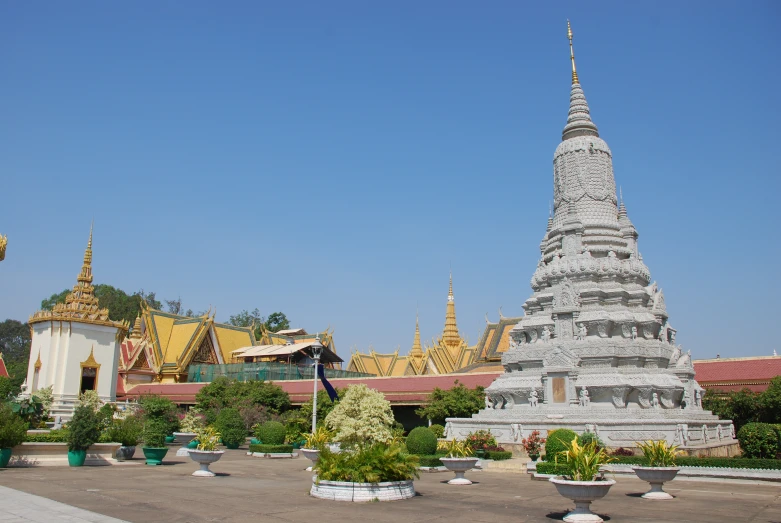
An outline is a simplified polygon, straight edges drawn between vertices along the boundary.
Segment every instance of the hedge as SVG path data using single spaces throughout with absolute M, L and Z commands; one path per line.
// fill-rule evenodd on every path
M 436 455 L 420 455 L 419 458 L 419 466 L 424 467 L 438 467 L 443 466 L 442 461 L 441 463 L 440 458 L 444 456 Z
M 53 430 L 47 433 L 27 433 L 25 440 L 27 442 L 50 443 L 68 442 L 68 431 L 64 429 L 56 429 L 58 430 Z
M 411 431 L 406 439 L 406 445 L 407 449 L 411 454 L 420 455 L 430 455 L 436 452 L 437 448 L 437 438 L 433 431 L 426 427 L 416 427 Z
M 488 459 L 498 461 L 512 459 L 512 451 L 486 451 L 485 458 Z
M 680 457 L 676 459 L 677 466 L 694 467 L 715 467 L 747 469 L 781 470 L 781 460 L 775 459 L 726 458 L 722 457 Z M 561 463 L 557 464 L 554 462 L 538 462 L 536 469 L 538 473 L 545 474 L 553 474 L 560 475 L 566 473 L 566 467 Z M 644 465 L 647 463 L 644 457 L 633 456 L 629 457 L 620 456 L 616 460 L 610 464 L 631 465 Z
M 255 453 L 293 453 L 293 445 L 280 445 L 258 444 L 251 444 L 249 447 L 249 451 Z

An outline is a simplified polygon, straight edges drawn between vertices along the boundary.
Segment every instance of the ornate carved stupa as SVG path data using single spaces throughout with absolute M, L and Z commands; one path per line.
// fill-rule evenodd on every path
M 572 80 L 568 118 L 553 159 L 554 209 L 540 246 L 541 257 L 531 280 L 532 294 L 523 305 L 525 314 L 510 332 L 510 346 L 502 356 L 503 374 L 486 389 L 486 408 L 469 419 L 448 419 L 448 437 L 462 437 L 476 429 L 490 429 L 501 443 L 516 443 L 533 430 L 545 432 L 558 428 L 597 432 L 609 447 L 631 446 L 638 441 L 663 438 L 685 446 L 733 443 L 734 431 L 731 421 L 722 421 L 701 406 L 703 390 L 695 380 L 691 356 L 675 343 L 676 331 L 669 323 L 662 290 L 652 280 L 637 246 L 638 233 L 630 220 L 624 202 L 617 200 L 611 150 L 597 131 L 576 72 L 571 30 L 568 23 L 572 68 Z

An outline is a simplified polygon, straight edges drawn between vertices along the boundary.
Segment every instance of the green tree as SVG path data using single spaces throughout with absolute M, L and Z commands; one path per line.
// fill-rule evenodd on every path
M 31 339 L 29 325 L 12 319 L 8 319 L 0 323 L 0 350 L 10 378 L 6 384 L 0 387 L 3 393 L 0 397 L 5 398 L 9 392 L 14 395 L 20 393 L 20 387 L 26 377 L 30 355 Z
M 357 384 L 348 386 L 340 401 L 326 417 L 325 421 L 327 428 L 335 433 L 335 439 L 344 445 L 351 446 L 363 446 L 378 442 L 387 442 L 392 436 L 391 428 L 395 422 L 390 403 L 381 392 L 369 388 L 364 384 Z
M 265 323 L 266 329 L 271 332 L 277 332 L 281 330 L 285 330 L 290 328 L 290 324 L 288 319 L 284 313 L 280 312 L 272 312 L 268 317 Z
M 456 380 L 454 386 L 448 390 L 443 390 L 437 387 L 433 390 L 424 406 L 416 410 L 416 414 L 422 418 L 438 423 L 443 423 L 448 417 L 469 417 L 484 407 L 485 401 L 484 387 L 480 386 L 474 389 L 469 389 Z
M 327 416 L 334 408 L 338 403 L 339 400 L 332 402 L 328 394 L 325 390 L 318 390 L 317 397 L 317 423 L 318 427 L 324 425 L 324 421 Z M 307 433 L 311 428 L 311 422 L 313 406 L 312 399 L 303 404 L 299 410 L 301 417 L 307 420 L 308 428 Z M 340 398 L 342 394 L 342 389 L 335 389 Z
M 760 410 L 760 421 L 767 423 L 777 424 L 781 423 L 781 376 L 777 376 L 771 380 L 771 382 L 767 389 L 761 394 L 758 401 Z
M 245 408 L 249 405 L 263 405 L 271 414 L 278 414 L 288 409 L 291 405 L 289 395 L 282 388 L 272 383 L 259 380 L 254 380 L 242 382 L 221 376 L 199 390 L 196 396 L 196 408 L 205 414 L 209 421 L 213 421 L 220 410 L 224 408 Z
M 761 407 L 762 401 L 762 395 L 758 393 L 753 392 L 747 388 L 737 391 L 732 391 L 725 395 L 719 395 L 715 392 L 711 390 L 707 390 L 703 399 L 703 408 L 712 412 L 722 419 L 733 420 L 736 430 L 738 430 L 748 423 L 759 421 L 762 411 Z
M 258 308 L 256 308 L 252 311 L 243 310 L 236 315 L 230 316 L 227 324 L 243 327 L 249 327 L 255 324 L 254 334 L 256 339 L 260 338 L 261 330 L 261 326 L 265 324 L 265 318 L 261 316 Z

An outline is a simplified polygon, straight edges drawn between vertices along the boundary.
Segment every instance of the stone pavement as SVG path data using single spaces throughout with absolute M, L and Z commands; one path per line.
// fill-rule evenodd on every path
M 187 458 L 177 458 L 173 447 L 164 467 L 146 467 L 140 463 L 118 467 L 61 467 L 0 469 L 0 484 L 9 487 L 130 522 L 194 522 L 265 523 L 302 522 L 333 523 L 468 522 L 483 523 L 560 521 L 573 503 L 558 495 L 553 485 L 543 481 L 533 481 L 521 474 L 481 471 L 466 473 L 476 484 L 464 487 L 447 485 L 450 473 L 424 473 L 414 483 L 419 496 L 406 501 L 359 504 L 326 501 L 309 497 L 311 474 L 304 471 L 309 462 L 305 459 L 277 460 L 248 457 L 245 450 L 227 451 L 225 456 L 211 467 L 219 476 L 212 478 L 197 478 L 190 475 L 198 467 Z M 721 521 L 781 523 L 781 484 L 774 483 L 675 480 L 666 489 L 677 498 L 670 501 L 652 501 L 638 498 L 649 486 L 633 477 L 617 476 L 617 482 L 606 498 L 595 502 L 592 508 L 610 522 L 706 522 Z M 0 523 L 10 513 L 4 506 L 4 495 L 0 492 Z M 39 521 L 58 521 L 51 518 Z
M 39 523 L 60 522 L 83 523 L 126 523 L 121 520 L 72 506 L 62 503 L 9 488 L 0 486 L 0 523 L 23 523 L 34 522 Z

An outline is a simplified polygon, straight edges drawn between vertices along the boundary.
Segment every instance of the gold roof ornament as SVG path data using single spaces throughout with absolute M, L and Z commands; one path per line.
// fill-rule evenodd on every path
M 576 71 L 576 67 L 573 46 L 572 39 L 573 41 L 573 33 L 571 29 L 570 21 L 567 19 L 567 34 L 569 41 L 571 58 L 572 70 L 572 84 L 579 84 L 578 76 Z
M 420 338 L 419 323 L 417 313 L 416 315 L 416 325 L 414 338 L 413 345 L 409 353 L 410 356 L 422 357 L 424 353 L 422 347 Z
M 1 235 L 0 233 L 0 261 L 3 261 L 5 257 L 7 242 L 7 236 Z
M 142 336 L 142 325 L 140 316 L 137 316 L 135 320 L 134 325 L 132 329 L 130 337 L 133 339 L 140 339 Z
M 459 334 L 456 322 L 456 317 L 452 281 L 452 272 L 450 273 L 449 290 L 447 299 L 446 314 L 446 319 L 442 339 L 447 347 L 457 347 L 461 345 L 462 339 Z
M 77 282 L 72 291 L 66 298 L 65 303 L 57 303 L 51 311 L 38 311 L 28 320 L 30 324 L 49 321 L 74 321 L 85 323 L 115 327 L 119 329 L 118 335 L 123 337 L 129 329 L 129 321 L 114 321 L 109 319 L 109 310 L 105 308 L 100 309 L 98 299 L 94 294 L 92 267 L 92 247 L 93 227 L 91 226 L 88 244 L 84 255 L 82 268 L 77 278 Z

